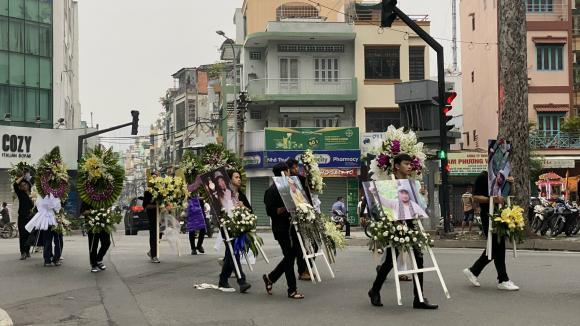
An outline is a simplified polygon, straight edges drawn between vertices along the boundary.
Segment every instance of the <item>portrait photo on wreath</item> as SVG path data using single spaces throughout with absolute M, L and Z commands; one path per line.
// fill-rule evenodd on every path
M 380 212 L 391 211 L 396 220 L 406 220 L 429 217 L 426 212 L 426 202 L 419 190 L 421 186 L 419 181 L 415 180 L 402 179 L 398 180 L 385 180 L 364 182 L 363 186 L 366 196 L 368 205 L 371 209 L 371 213 L 375 218 Z
M 510 184 L 507 180 L 511 172 L 510 157 L 512 150 L 510 142 L 503 140 L 488 140 L 488 190 L 490 196 L 501 196 L 505 197 L 509 195 L 510 191 Z
M 210 202 L 209 203 L 213 211 L 212 216 L 219 216 L 223 208 L 229 217 L 236 206 L 237 193 L 231 188 L 231 181 L 224 167 L 219 169 L 206 173 L 200 176 L 202 185 L 207 193 Z
M 281 177 L 273 177 L 274 182 L 278 190 L 283 201 L 285 206 L 289 213 L 293 214 L 296 210 L 296 206 L 300 204 L 309 204 L 306 194 L 297 176 L 283 176 Z

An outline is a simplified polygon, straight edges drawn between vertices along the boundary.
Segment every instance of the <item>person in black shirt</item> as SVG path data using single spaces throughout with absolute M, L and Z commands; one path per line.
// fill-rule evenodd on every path
M 143 206 L 146 210 L 147 218 L 148 216 L 149 236 L 150 251 L 146 254 L 150 257 L 152 263 L 160 263 L 158 256 L 158 247 L 157 234 L 159 231 L 159 224 L 157 216 L 157 204 L 153 200 L 152 193 L 146 190 L 144 193 Z M 153 172 L 151 176 L 152 178 L 158 176 L 157 172 Z
M 286 209 L 283 201 L 275 184 L 272 184 L 266 191 L 264 197 L 264 201 L 268 215 L 271 219 L 272 223 L 272 230 L 275 238 L 281 247 L 284 258 L 269 275 L 263 274 L 263 280 L 265 284 L 267 293 L 271 296 L 273 284 L 285 273 L 288 289 L 288 297 L 294 299 L 303 299 L 305 296 L 297 291 L 296 278 L 294 271 L 294 262 L 300 251 L 299 240 L 295 228 L 291 228 L 291 216 Z M 273 167 L 273 172 L 275 176 L 282 176 L 282 172 L 287 176 L 288 170 L 288 166 L 284 163 L 280 163 Z
M 307 184 L 306 177 L 299 174 L 299 162 L 293 158 L 289 158 L 286 162 L 291 176 L 296 176 L 300 181 L 302 187 L 306 193 L 308 202 L 312 205 L 313 204 L 310 190 Z M 307 265 L 301 250 L 300 250 L 298 255 L 296 259 L 296 263 L 298 268 L 298 280 L 311 281 L 311 277 L 307 269 Z M 318 247 L 316 243 L 313 243 L 313 249 L 318 251 Z
M 111 239 L 109 233 L 103 231 L 98 233 L 94 233 L 90 231 L 87 232 L 88 237 L 89 251 L 89 255 L 91 267 L 91 272 L 95 273 L 106 270 L 106 266 L 102 262 L 111 244 Z M 86 217 L 94 208 L 90 205 L 82 201 L 81 208 L 81 215 Z M 101 245 L 99 250 L 99 241 Z
M 30 197 L 31 189 L 31 184 L 29 180 L 30 175 L 26 174 L 17 179 L 13 185 L 14 191 L 17 196 L 19 202 L 18 215 L 18 221 L 17 221 L 19 233 L 19 238 L 20 252 L 21 256 L 20 261 L 30 257 L 30 251 L 29 238 L 30 234 L 25 227 L 31 218 L 31 214 L 34 204 Z
M 254 212 L 246 196 L 241 190 L 242 183 L 240 173 L 237 171 L 230 171 L 229 175 L 231 182 L 231 187 L 236 197 L 233 202 L 237 206 L 243 205 L 252 212 Z M 227 289 L 232 289 L 228 282 L 229 276 L 234 272 L 235 268 L 229 246 L 226 245 L 224 260 L 224 263 L 219 278 L 219 287 Z M 242 266 L 240 262 L 240 254 L 234 256 L 235 257 L 240 273 L 240 277 L 238 280 L 239 287 L 241 293 L 246 293 L 251 286 L 248 282 L 247 284 L 245 275 L 242 269 Z M 222 230 L 222 238 L 225 239 L 225 235 Z
M 505 238 L 498 238 L 496 233 L 492 233 L 492 256 L 498 275 L 498 289 L 509 291 L 516 291 L 520 288 L 512 282 L 508 277 L 505 259 Z M 474 202 L 479 203 L 481 220 L 484 234 L 487 238 L 489 227 L 489 204 L 490 202 L 488 184 L 488 172 L 483 170 L 477 178 L 474 185 L 473 198 Z M 481 256 L 475 262 L 472 267 L 464 269 L 463 272 L 468 279 L 474 286 L 479 287 L 480 284 L 477 278 L 483 270 L 491 261 L 488 259 L 486 250 L 484 250 Z M 493 197 L 495 204 L 504 204 L 503 196 Z M 513 177 L 508 177 L 507 181 L 513 184 Z

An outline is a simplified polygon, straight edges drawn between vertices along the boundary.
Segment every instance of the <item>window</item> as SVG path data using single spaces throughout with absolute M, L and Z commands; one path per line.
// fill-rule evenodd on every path
M 24 78 L 25 80 L 24 71 L 24 55 L 13 53 L 9 53 L 9 76 L 10 74 L 9 82 L 11 85 L 15 85 L 19 86 L 24 85 Z
M 536 44 L 537 60 L 537 70 L 563 70 L 563 44 Z
M 11 121 L 24 121 L 24 116 L 25 106 L 24 108 L 25 100 L 25 92 L 24 88 L 10 87 L 10 103 Z
M 25 0 L 25 12 L 26 20 L 39 21 L 39 1 L 37 0 Z
M 6 86 L 0 86 L 0 119 L 3 119 L 5 116 L 5 114 L 10 112 L 9 103 L 10 105 L 9 96 L 9 88 Z
M 39 90 L 39 115 L 42 122 L 51 121 L 51 95 L 50 91 L 44 90 Z
M 0 50 L 0 84 L 8 84 L 9 82 L 9 56 L 7 52 L 1 52 Z M 0 119 L 2 118 L 1 116 Z
M 26 28 L 25 30 L 26 34 L 25 51 L 28 54 L 40 55 L 39 40 L 39 26 L 36 24 L 26 24 Z
M 26 92 L 26 100 L 25 121 L 28 122 L 35 122 L 38 115 L 39 107 L 39 101 L 38 90 L 32 89 L 27 89 Z
M 285 58 L 281 58 L 280 61 L 280 79 L 284 80 L 293 79 L 297 79 L 298 77 L 298 59 Z
M 188 108 L 188 123 L 190 123 L 191 124 L 196 122 L 196 109 L 195 102 L 190 102 Z
M 471 17 L 472 32 L 473 31 L 475 31 L 475 13 L 471 13 L 470 15 L 469 13 L 469 17 Z
M 250 110 L 250 119 L 255 120 L 261 120 L 262 118 L 262 116 L 261 111 L 252 110 L 251 112 Z
M 24 52 L 24 23 L 17 21 L 9 21 L 9 50 L 16 52 Z
M 40 70 L 39 68 L 40 74 L 39 78 L 40 80 L 40 88 L 50 89 L 52 85 L 51 60 L 49 59 L 40 58 Z
M 279 119 L 279 127 L 295 128 L 300 126 L 300 120 L 296 118 L 291 118 L 285 117 Z
M 176 132 L 183 131 L 184 128 L 185 130 L 185 123 L 186 119 L 185 114 L 185 102 L 182 102 L 176 105 Z
M 326 117 L 328 118 L 316 118 L 314 119 L 315 125 L 315 127 L 319 128 L 332 127 L 339 127 L 339 119 L 336 117 L 332 118 Z
M 9 0 L 0 0 L 0 15 L 7 16 L 9 15 Z
M 314 63 L 315 67 L 314 68 L 315 82 L 325 82 L 338 81 L 339 74 L 338 59 L 334 58 L 315 58 Z
M 39 87 L 39 74 L 40 70 L 39 63 L 39 57 L 33 56 L 25 56 L 25 82 L 26 86 L 33 87 Z
M 259 51 L 250 51 L 250 60 L 261 60 L 261 52 Z
M 0 17 L 0 50 L 8 50 L 9 48 L 9 23 L 7 19 Z
M 546 136 L 553 136 L 559 133 L 560 131 L 561 120 L 565 117 L 565 113 L 561 112 L 562 113 L 538 113 L 538 129 L 540 133 Z
M 39 21 L 43 23 L 48 23 L 48 24 L 52 23 L 52 1 L 54 0 L 40 0 L 39 3 Z
M 365 47 L 365 79 L 400 79 L 400 51 L 399 47 Z
M 344 45 L 340 44 L 278 44 L 278 52 L 299 52 L 320 53 L 344 53 Z
M 396 127 L 400 127 L 400 113 L 397 111 L 385 111 L 381 112 L 371 111 L 367 111 L 365 115 L 366 123 L 366 132 L 385 132 L 390 124 Z
M 410 80 L 421 80 L 425 79 L 425 70 L 424 59 L 425 47 L 409 47 L 409 75 Z
M 24 18 L 24 0 L 9 0 L 9 16 L 17 18 Z
M 52 56 L 52 46 L 51 42 L 52 36 L 51 29 L 48 27 L 40 26 L 39 33 L 39 42 L 40 40 L 39 48 L 39 52 L 41 56 L 45 56 L 48 57 Z
M 526 7 L 527 5 L 527 12 L 552 12 L 553 10 L 553 0 L 527 0 Z
M 318 9 L 314 6 L 307 3 L 303 3 L 298 2 L 294 3 L 283 4 L 276 9 L 276 20 L 279 21 L 285 18 L 313 18 L 318 17 Z

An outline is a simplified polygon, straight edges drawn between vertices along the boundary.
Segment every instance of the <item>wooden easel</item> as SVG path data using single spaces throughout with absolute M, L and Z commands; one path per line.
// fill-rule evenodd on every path
M 322 249 L 319 245 L 317 252 L 309 254 L 304 244 L 304 241 L 300 232 L 298 226 L 296 222 L 294 222 L 293 225 L 297 234 L 297 237 L 299 241 L 304 258 L 306 262 L 309 274 L 313 283 L 320 282 L 322 281 L 315 260 L 316 257 L 323 257 L 323 258 L 332 278 L 336 278 L 325 252 L 328 250 L 324 241 L 321 241 Z M 322 239 L 321 235 L 319 233 L 318 236 Z

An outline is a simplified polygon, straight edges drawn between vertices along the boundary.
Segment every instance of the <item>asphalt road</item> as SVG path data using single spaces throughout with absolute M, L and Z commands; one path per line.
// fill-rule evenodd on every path
M 246 269 L 249 282 L 253 285 L 248 294 L 226 293 L 215 290 L 196 290 L 192 285 L 200 283 L 217 283 L 219 254 L 213 250 L 214 239 L 208 239 L 205 246 L 207 255 L 191 256 L 188 250 L 179 258 L 166 242 L 161 243 L 161 264 L 151 264 L 147 259 L 147 231 L 135 236 L 115 235 L 116 245 L 105 260 L 109 270 L 95 274 L 89 273 L 87 237 L 75 236 L 65 238 L 64 262 L 61 267 L 44 268 L 40 253 L 25 261 L 18 261 L 17 239 L 0 240 L 0 308 L 6 310 L 16 325 L 302 325 L 526 325 L 579 325 L 580 283 L 580 253 L 520 251 L 518 259 L 508 255 L 508 271 L 512 280 L 522 288 L 519 292 L 501 292 L 496 289 L 495 270 L 491 263 L 480 279 L 483 287 L 475 289 L 465 280 L 461 271 L 472 263 L 481 252 L 470 249 L 436 249 L 436 255 L 452 298 L 446 300 L 434 272 L 425 275 L 426 297 L 441 306 L 438 311 L 417 311 L 412 309 L 412 284 L 406 282 L 403 287 L 403 306 L 397 306 L 393 280 L 389 278 L 382 291 L 384 308 L 371 307 L 366 294 L 374 276 L 374 260 L 365 247 L 351 247 L 339 253 L 334 270 L 337 278 L 331 279 L 321 262 L 322 284 L 299 281 L 299 289 L 307 298 L 297 302 L 287 298 L 284 277 L 274 287 L 274 296 L 266 296 L 261 278 L 262 274 L 272 269 L 281 258 L 281 253 L 268 233 L 264 235 L 270 266 L 260 259 L 252 273 Z M 181 244 L 183 249 L 187 248 L 188 242 L 183 234 Z

